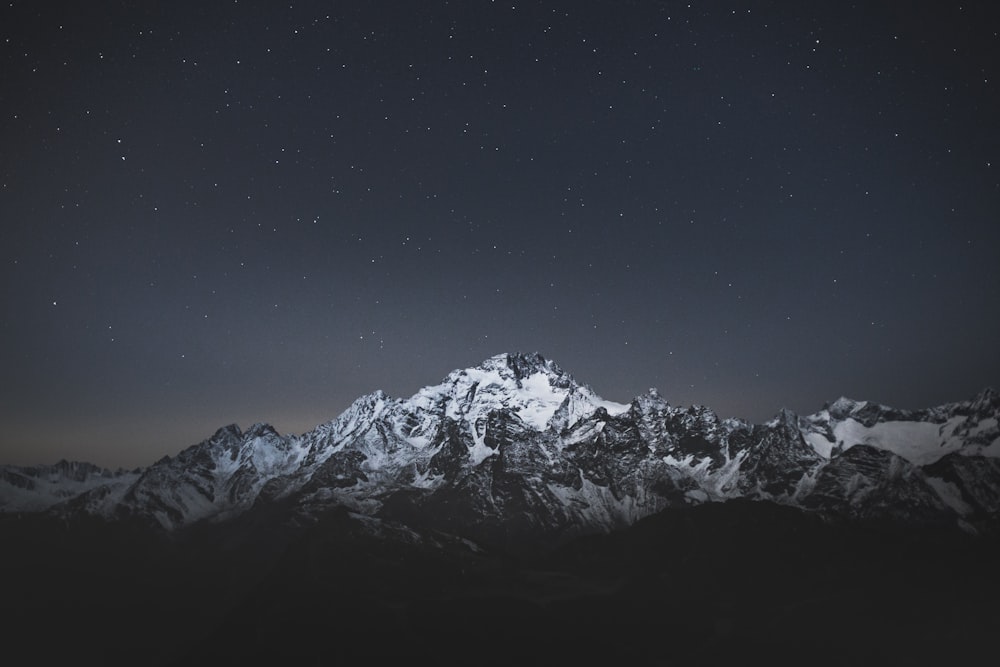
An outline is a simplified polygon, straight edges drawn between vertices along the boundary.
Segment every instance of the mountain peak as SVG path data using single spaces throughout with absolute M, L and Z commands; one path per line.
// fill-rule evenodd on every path
M 505 353 L 490 357 L 477 366 L 452 371 L 440 384 L 423 388 L 411 399 L 412 403 L 427 409 L 434 405 L 445 407 L 445 415 L 454 419 L 471 418 L 488 414 L 491 410 L 510 409 L 535 428 L 542 430 L 570 391 L 578 388 L 576 382 L 556 365 L 539 354 Z
M 842 396 L 832 403 L 827 405 L 826 409 L 832 418 L 840 420 L 844 419 L 866 408 L 870 404 L 866 401 L 860 401 Z
M 499 522 L 541 511 L 532 519 L 561 530 L 622 526 L 671 503 L 740 497 L 801 500 L 820 488 L 819 506 L 828 498 L 844 500 L 841 484 L 855 503 L 858 475 L 879 482 L 892 478 L 900 467 L 889 458 L 863 457 L 865 449 L 886 450 L 916 466 L 937 465 L 941 469 L 921 494 L 931 493 L 963 515 L 996 511 L 995 476 L 1000 474 L 999 394 L 989 387 L 968 401 L 912 412 L 842 397 L 817 414 L 801 417 L 785 408 L 760 429 L 736 419 L 722 421 L 708 406 L 671 407 L 654 387 L 626 404 L 605 400 L 540 353 L 495 354 L 473 367 L 456 370 L 407 399 L 392 398 L 380 390 L 358 398 L 339 417 L 301 436 L 281 436 L 268 424 L 257 422 L 244 431 L 235 423 L 221 428 L 209 439 L 131 475 L 116 475 L 68 461 L 34 470 L 0 466 L 0 509 L 50 507 L 85 493 L 77 508 L 109 517 L 127 513 L 144 516 L 170 530 L 200 521 L 220 521 L 271 500 L 288 498 L 303 513 L 341 504 L 373 517 L 390 496 L 407 506 L 410 501 L 451 512 L 471 512 L 476 521 Z
M 662 397 L 656 388 L 649 388 L 648 391 L 634 398 L 632 402 L 632 407 L 642 412 L 649 412 L 662 411 L 670 407 L 668 402 Z
M 1000 408 L 1000 394 L 992 387 L 987 387 L 982 391 L 973 399 L 972 404 L 973 409 L 978 412 L 982 412 L 994 410 Z
M 274 437 L 281 437 L 272 425 L 264 422 L 259 422 L 253 424 L 244 435 L 248 439 Z
M 537 352 L 529 353 L 514 352 L 498 354 L 485 360 L 475 368 L 486 371 L 496 371 L 503 375 L 511 374 L 513 378 L 519 381 L 540 373 L 550 376 L 563 377 L 569 376 L 552 361 L 547 359 Z
M 446 417 L 475 424 L 493 411 L 506 410 L 515 414 L 534 430 L 542 431 L 551 426 L 561 428 L 581 417 L 592 414 L 598 407 L 603 407 L 611 414 L 621 414 L 630 406 L 604 400 L 585 385 L 579 384 L 556 364 L 537 353 L 505 353 L 490 357 L 477 366 L 453 371 L 438 385 L 424 387 L 407 402 L 417 409 L 433 411 L 440 410 Z M 473 439 L 478 442 L 478 431 Z
M 223 443 L 242 439 L 243 435 L 241 428 L 235 422 L 228 425 L 218 428 L 208 441 L 213 442 Z

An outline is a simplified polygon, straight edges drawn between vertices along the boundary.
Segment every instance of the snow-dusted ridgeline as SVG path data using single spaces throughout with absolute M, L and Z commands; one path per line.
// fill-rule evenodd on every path
M 938 515 L 957 522 L 995 510 L 1000 440 L 1000 398 L 990 389 L 969 401 L 910 412 L 843 398 L 804 418 L 785 411 L 762 426 L 718 417 L 706 407 L 672 407 L 654 389 L 626 404 L 607 401 L 541 355 L 501 354 L 473 368 L 458 370 L 406 400 L 376 392 L 358 399 L 339 417 L 300 436 L 279 435 L 268 425 L 256 424 L 245 432 L 231 424 L 207 440 L 139 471 L 111 473 L 86 464 L 0 468 L 0 510 L 11 511 L 85 512 L 107 517 L 143 516 L 168 529 L 238 516 L 260 503 L 284 499 L 303 517 L 337 504 L 374 519 L 393 518 L 394 494 L 416 494 L 416 502 L 449 526 L 491 526 L 514 520 L 526 530 L 611 530 L 672 505 L 745 497 L 862 516 L 880 513 L 884 498 L 919 520 Z

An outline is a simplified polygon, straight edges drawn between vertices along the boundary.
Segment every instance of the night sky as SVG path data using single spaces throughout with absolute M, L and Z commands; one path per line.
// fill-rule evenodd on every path
M 970 398 L 986 386 L 1000 386 L 1000 40 L 990 3 L 608 2 L 46 2 L 23 0 L 0 8 L 0 286 L 2 290 L 0 463 L 49 463 L 65 457 L 113 467 L 144 465 L 198 442 L 226 423 L 270 422 L 282 433 L 301 433 L 340 414 L 356 397 L 379 388 L 400 398 L 500 352 L 541 352 L 607 399 L 624 402 L 654 386 L 672 405 L 706 404 L 724 416 L 766 421 L 784 406 L 808 414 L 842 395 L 913 409 Z

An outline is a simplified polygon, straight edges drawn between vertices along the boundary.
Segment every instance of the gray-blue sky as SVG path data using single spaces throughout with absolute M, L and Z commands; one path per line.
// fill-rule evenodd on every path
M 967 398 L 1000 379 L 1000 327 L 998 66 L 1000 50 L 989 3 L 943 4 L 917 12 L 902 4 L 594 2 L 182 3 L 86 4 L 14 2 L 0 10 L 2 294 L 4 462 L 29 463 L 73 457 L 112 466 L 145 464 L 194 443 L 224 423 L 268 421 L 284 432 L 301 432 L 342 412 L 355 397 L 378 388 L 403 398 L 451 371 L 504 351 L 540 351 L 610 400 L 626 401 L 653 385 L 673 404 L 707 403 L 723 415 L 765 420 L 783 406 L 809 413 L 842 394 L 912 408 Z

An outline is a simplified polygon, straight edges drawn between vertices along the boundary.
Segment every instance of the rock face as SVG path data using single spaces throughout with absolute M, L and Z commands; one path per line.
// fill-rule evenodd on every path
M 959 525 L 972 531 L 985 529 L 1000 507 L 1000 395 L 988 389 L 972 400 L 919 411 L 907 411 L 841 398 L 813 415 L 799 416 L 786 410 L 762 426 L 720 417 L 706 407 L 672 407 L 653 389 L 626 405 L 607 401 L 541 355 L 503 354 L 452 374 L 403 401 L 378 392 L 360 398 L 339 417 L 301 436 L 281 436 L 268 425 L 256 424 L 244 432 L 234 424 L 220 429 L 209 439 L 139 471 L 111 473 L 86 464 L 0 468 L 0 509 L 147 521 L 170 531 L 238 518 L 253 510 L 281 507 L 290 522 L 306 523 L 329 508 L 342 507 L 371 526 L 441 531 L 504 547 L 620 528 L 669 507 L 740 498 L 775 502 L 826 515 Z

